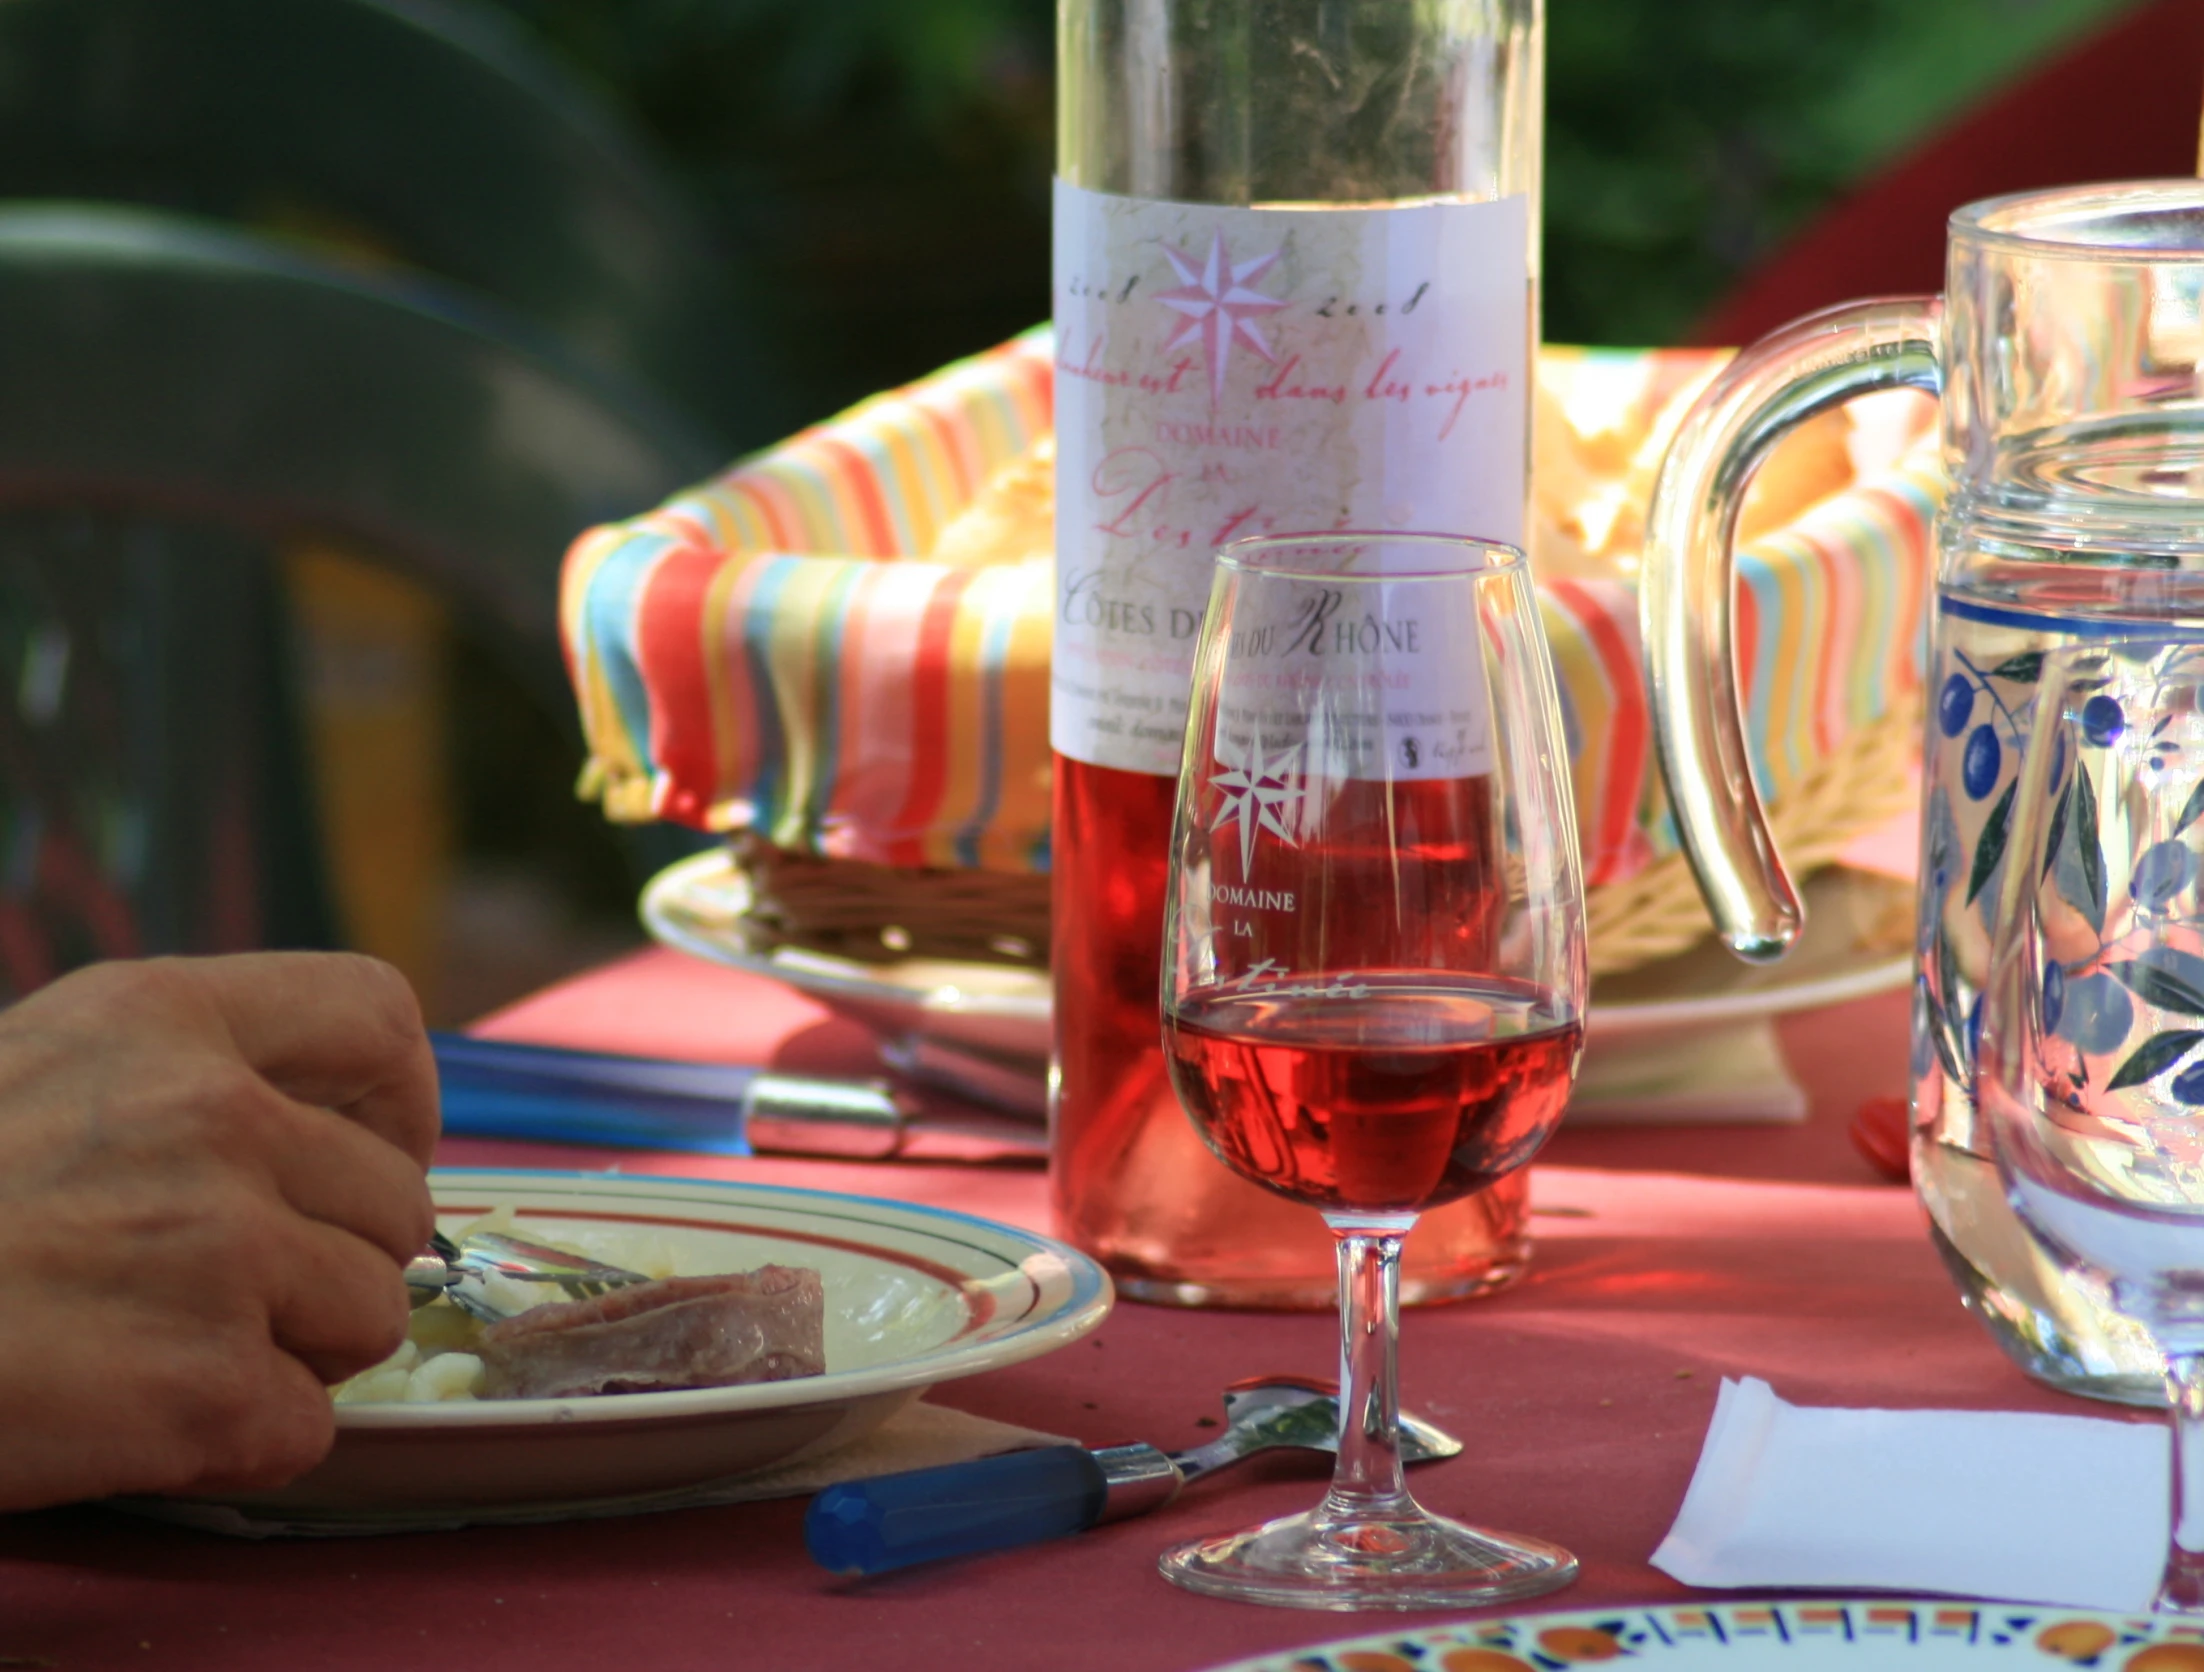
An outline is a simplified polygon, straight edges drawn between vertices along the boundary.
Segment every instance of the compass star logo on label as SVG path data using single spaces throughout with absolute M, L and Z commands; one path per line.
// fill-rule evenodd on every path
M 1231 260 L 1222 229 L 1216 230 L 1206 262 L 1199 263 L 1167 244 L 1162 249 L 1181 283 L 1179 288 L 1157 294 L 1157 301 L 1183 317 L 1175 332 L 1163 346 L 1164 353 L 1197 339 L 1203 344 L 1209 370 L 1213 405 L 1223 400 L 1231 347 L 1235 339 L 1244 342 L 1267 364 L 1276 365 L 1276 354 L 1253 321 L 1287 307 L 1287 302 L 1252 289 L 1253 283 L 1280 259 L 1279 249 L 1238 264 Z

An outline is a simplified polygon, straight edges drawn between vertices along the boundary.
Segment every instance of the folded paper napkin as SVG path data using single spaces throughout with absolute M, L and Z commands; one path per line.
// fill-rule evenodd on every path
M 1650 1560 L 1653 1565 L 1692 1586 L 1892 1590 L 2132 1612 L 2147 1610 L 2163 1569 L 2169 1517 L 2169 1441 L 2163 1424 L 2035 1413 L 1811 1408 L 1789 1405 L 1762 1380 L 1724 1380 L 1705 1446 L 1675 1523 Z
M 1015 1450 L 1076 1443 L 1055 1435 L 914 1400 L 868 1435 L 831 1451 L 724 1480 L 625 1497 L 607 1497 L 580 1504 L 486 1505 L 478 1509 L 364 1512 L 356 1519 L 320 1517 L 292 1519 L 215 1502 L 151 1498 L 114 1500 L 109 1507 L 214 1533 L 246 1538 L 350 1536 L 449 1529 L 471 1525 L 509 1525 L 599 1518 L 812 1495 L 830 1484 L 968 1461 Z

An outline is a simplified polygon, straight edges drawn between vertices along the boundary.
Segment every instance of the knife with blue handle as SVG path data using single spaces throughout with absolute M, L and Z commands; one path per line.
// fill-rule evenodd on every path
M 444 1132 L 454 1135 L 692 1151 L 738 1156 L 775 1153 L 881 1159 L 899 1153 L 913 1132 L 928 1131 L 983 1136 L 1016 1147 L 1039 1147 L 1039 1130 L 1011 1121 L 917 1119 L 893 1088 L 881 1080 L 838 1080 L 786 1075 L 759 1068 L 650 1059 L 434 1032 L 431 1037 L 440 1077 Z
M 1184 1480 L 1172 1457 L 1143 1442 L 1091 1451 L 1079 1446 L 1056 1446 L 829 1486 L 814 1497 L 803 1524 L 807 1550 L 818 1564 L 840 1575 L 871 1575 L 934 1560 L 971 1555 L 1062 1537 L 1170 1502 Z

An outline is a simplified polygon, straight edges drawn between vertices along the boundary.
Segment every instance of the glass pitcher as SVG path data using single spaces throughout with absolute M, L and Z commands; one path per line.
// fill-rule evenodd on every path
M 1940 395 L 1942 457 L 1951 488 L 1937 527 L 1937 582 L 1927 653 L 1921 868 L 1912 1032 L 1912 1171 L 1938 1246 L 1968 1304 L 2024 1370 L 2070 1391 L 2146 1404 L 2162 1399 L 2155 1355 L 2085 1281 L 2060 1272 L 2039 1254 L 2006 1205 L 1970 1095 L 1979 1006 L 2021 758 L 2046 649 L 2098 638 L 2204 638 L 2204 182 L 2187 180 L 2065 188 L 1976 202 L 1951 216 L 1945 295 L 1859 302 L 1803 318 L 1746 350 L 1691 410 L 1666 460 L 1649 509 L 1642 607 L 1658 747 L 1683 842 L 1722 937 L 1747 960 L 1778 959 L 1803 926 L 1800 904 L 1773 844 L 1751 775 L 1733 663 L 1731 543 L 1739 497 L 1759 457 L 1790 426 L 1858 393 L 1906 385 Z M 2062 971 L 2061 1029 L 2079 1042 L 2124 1031 L 2132 996 L 2119 977 L 2120 890 L 2076 864 L 2057 883 L 2096 935 Z

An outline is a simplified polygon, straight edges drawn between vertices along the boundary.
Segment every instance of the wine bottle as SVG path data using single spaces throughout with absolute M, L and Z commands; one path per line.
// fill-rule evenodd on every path
M 1543 0 L 1058 0 L 1058 169 L 1054 206 L 1058 563 L 1054 661 L 1052 1200 L 1061 1232 L 1102 1259 L 1128 1294 L 1179 1303 L 1328 1307 L 1335 1296 L 1332 1240 L 1318 1216 L 1235 1176 L 1204 1148 L 1170 1089 L 1157 998 L 1166 855 L 1194 644 L 1217 545 L 1241 535 L 1341 528 L 1422 529 L 1523 541 L 1531 351 L 1537 335 L 1537 200 L 1542 120 Z M 1521 1269 L 1525 1181 L 1518 1174 L 1424 1217 L 1408 1245 L 1402 1293 L 1412 1300 L 1475 1292 Z

